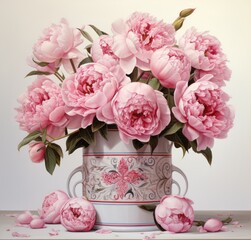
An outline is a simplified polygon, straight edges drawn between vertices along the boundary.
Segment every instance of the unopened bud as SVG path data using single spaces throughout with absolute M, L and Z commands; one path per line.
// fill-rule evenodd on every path
M 182 27 L 184 20 L 184 18 L 179 18 L 175 20 L 172 25 L 174 26 L 176 32 L 178 30 Z
M 194 12 L 195 8 L 187 8 L 189 9 L 185 9 L 180 12 L 179 16 L 183 18 L 184 18 L 190 15 Z

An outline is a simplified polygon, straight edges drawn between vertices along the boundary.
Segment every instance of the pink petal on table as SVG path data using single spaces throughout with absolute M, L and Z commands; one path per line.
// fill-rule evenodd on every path
M 201 233 L 206 233 L 207 232 L 202 226 L 198 226 L 200 227 L 197 227 L 197 230 Z
M 59 235 L 59 231 L 61 231 L 56 229 L 51 229 L 51 231 L 49 233 L 50 236 L 55 236 Z
M 22 233 L 14 232 L 12 232 L 12 236 L 15 237 L 20 237 L 29 238 L 30 236 L 30 235 Z
M 112 233 L 112 230 L 108 229 L 98 229 L 100 230 L 96 230 L 95 233 L 103 234 L 107 234 Z
M 228 231 L 228 230 L 227 226 L 223 226 L 221 229 L 221 231 L 226 231 L 224 232 Z
M 238 221 L 234 221 L 230 224 L 234 225 L 238 225 L 240 223 Z

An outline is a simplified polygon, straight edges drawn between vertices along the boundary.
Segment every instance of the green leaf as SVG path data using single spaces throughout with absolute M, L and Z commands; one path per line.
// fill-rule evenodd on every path
M 36 71 L 32 71 L 28 73 L 25 77 L 36 75 L 50 75 L 53 73 L 40 71 L 34 70 Z
M 158 144 L 158 136 L 151 136 L 149 143 L 151 148 L 151 153 L 153 153 L 153 152 L 157 146 Z
M 147 204 L 145 205 L 139 205 L 138 207 L 144 210 L 152 212 L 155 210 L 156 206 L 157 205 L 151 204 Z
M 89 25 L 99 36 L 104 35 L 108 35 L 108 34 L 102 31 L 95 26 L 93 25 Z
M 94 134 L 91 129 L 91 127 L 87 127 L 86 129 L 81 128 L 79 131 L 79 133 L 82 139 L 86 141 L 87 143 L 91 145 L 92 144 L 95 142 Z
M 99 132 L 104 139 L 108 140 L 107 136 L 108 134 L 108 128 L 106 124 L 101 128 L 100 127 Z
M 35 131 L 34 131 L 30 133 L 20 142 L 18 146 L 18 150 L 20 150 L 20 148 L 26 145 L 32 141 L 38 139 L 36 138 L 40 137 L 41 133 L 42 132 L 37 130 Z
M 42 142 L 45 143 L 47 139 L 46 140 L 47 133 L 47 129 L 44 129 L 42 132 Z
M 32 59 L 34 63 L 35 63 L 41 67 L 44 67 L 49 65 L 49 63 L 45 62 L 39 62 L 33 59 Z
M 85 141 L 82 139 L 78 140 L 80 141 L 75 142 L 75 144 L 71 146 L 69 150 L 68 151 L 69 154 L 73 153 L 74 151 L 80 148 L 85 147 L 85 148 L 89 146 L 89 144 Z
M 160 84 L 157 78 L 153 78 L 148 82 L 148 86 L 149 84 L 154 90 L 158 90 L 160 86 Z
M 56 165 L 58 161 L 59 156 L 56 154 L 55 153 L 53 149 L 48 146 L 46 149 L 45 156 L 45 166 L 47 171 L 52 175 L 54 171 Z
M 197 148 L 197 142 L 195 141 L 191 142 L 190 143 L 194 152 L 202 154 L 206 159 L 208 162 L 210 166 L 212 163 L 212 152 L 210 148 L 205 148 L 207 149 L 198 151 Z
M 89 56 L 87 57 L 80 62 L 78 66 L 79 67 L 84 64 L 93 62 L 92 58 Z
M 88 41 L 93 42 L 93 40 L 89 33 L 86 31 L 82 29 L 79 29 L 78 27 L 78 29 L 81 33 Z
M 163 136 L 170 135 L 174 134 L 175 133 L 180 130 L 183 126 L 184 124 L 180 122 L 175 122 L 171 127 L 165 130 L 162 134 Z
M 129 76 L 132 82 L 133 82 L 137 81 L 138 77 L 138 69 L 139 68 L 135 67 L 132 72 L 132 73 L 129 74 Z
M 144 146 L 146 144 L 136 139 L 133 139 L 132 142 L 135 149 L 138 150 Z
M 94 132 L 95 132 L 102 128 L 105 124 L 105 122 L 102 122 L 100 121 L 95 117 L 93 121 L 93 123 L 91 127 L 93 133 Z
M 53 149 L 55 153 L 56 153 L 61 157 L 63 158 L 63 152 L 61 147 L 57 144 L 53 143 L 49 143 L 49 145 L 48 146 Z

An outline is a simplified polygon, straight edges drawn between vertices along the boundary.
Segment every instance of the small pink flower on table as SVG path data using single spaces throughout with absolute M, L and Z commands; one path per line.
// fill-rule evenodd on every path
M 96 211 L 92 203 L 88 201 L 84 198 L 73 198 L 68 200 L 62 208 L 61 211 L 61 223 L 68 231 L 75 232 L 83 232 L 90 231 L 93 227 L 96 220 Z
M 204 230 L 208 232 L 216 232 L 221 230 L 223 226 L 222 220 L 221 222 L 219 219 L 213 218 L 209 218 L 211 219 L 208 219 L 205 223 L 203 227 Z
M 189 199 L 181 196 L 177 196 L 167 195 L 169 196 L 164 196 L 161 200 L 159 205 L 156 207 L 154 215 L 156 221 L 164 230 L 169 231 L 175 233 L 188 231 L 191 227 L 193 223 L 194 219 L 194 211 L 192 207 L 193 202 Z
M 41 214 L 40 214 L 42 219 L 43 218 L 45 222 L 45 223 L 54 224 L 60 223 L 60 212 L 61 208 L 69 198 L 67 194 L 64 192 L 60 190 L 58 190 L 49 194 L 45 197 L 43 202 L 42 205 Z

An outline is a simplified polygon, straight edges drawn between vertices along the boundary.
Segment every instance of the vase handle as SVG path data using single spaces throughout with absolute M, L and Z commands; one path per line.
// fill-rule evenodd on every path
M 185 190 L 183 194 L 183 196 L 185 196 L 188 190 L 188 180 L 184 172 L 179 168 L 173 165 L 172 166 L 172 170 L 173 172 L 177 172 L 184 178 L 185 184 Z M 178 189 L 178 194 L 179 196 L 181 192 L 181 188 L 178 182 L 174 180 L 172 180 L 172 184 L 176 185 Z
M 75 174 L 79 172 L 82 173 L 82 166 L 78 166 L 80 167 L 75 168 L 70 174 L 68 177 L 67 182 L 67 191 L 69 196 L 72 197 L 77 197 L 76 190 L 77 185 L 83 183 L 83 179 L 79 181 L 76 182 L 72 187 L 71 189 L 71 185 L 70 187 L 72 179 L 72 178 Z

